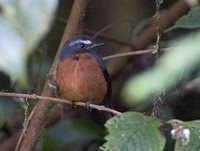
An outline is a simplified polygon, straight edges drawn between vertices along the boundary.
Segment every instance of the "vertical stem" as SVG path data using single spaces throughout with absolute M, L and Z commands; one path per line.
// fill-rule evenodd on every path
M 155 0 L 156 2 L 156 7 L 155 18 L 155 22 L 156 38 L 156 47 L 155 45 L 156 51 L 156 58 L 158 59 L 160 56 L 160 44 L 161 40 L 160 25 L 160 7 L 164 0 Z M 164 90 L 158 89 L 157 92 L 157 94 L 153 104 L 153 108 L 152 115 L 158 118 L 163 118 L 163 113 L 162 108 L 163 104 L 162 95 Z
M 15 151 L 31 151 L 35 149 L 35 146 L 46 124 L 46 120 L 52 108 L 53 107 L 52 102 L 47 102 L 43 100 L 39 100 L 36 104 L 28 118 L 26 123 L 26 127 L 24 127 L 23 132 L 22 132 L 17 144 Z M 74 1 L 70 15 L 61 41 L 58 50 L 52 66 L 49 72 L 49 75 L 54 75 L 55 77 L 58 61 L 58 57 L 65 41 L 69 39 L 76 34 L 79 28 L 81 22 L 84 16 L 85 11 L 89 0 L 74 0 Z M 47 78 L 41 95 L 44 96 L 52 96 L 53 92 L 53 89 L 49 86 L 49 82 Z
M 156 49 L 156 55 L 158 59 L 160 55 L 160 41 L 161 37 L 160 28 L 160 7 L 163 2 L 163 0 L 155 0 L 156 2 L 156 9 L 155 18 L 155 22 L 156 36 L 157 36 L 156 41 L 156 47 L 155 45 Z

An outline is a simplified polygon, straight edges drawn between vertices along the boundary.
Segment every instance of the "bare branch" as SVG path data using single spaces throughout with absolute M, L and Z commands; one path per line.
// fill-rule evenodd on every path
M 23 147 L 25 151 L 30 151 L 30 148 L 34 149 L 34 143 L 35 143 L 39 140 L 38 138 L 40 135 L 45 125 L 44 124 L 48 116 L 47 113 L 40 109 L 45 109 L 46 104 L 47 105 L 48 105 L 48 101 L 39 100 L 35 106 L 33 110 L 33 112 L 30 117 L 29 115 L 29 120 L 32 119 L 32 120 L 28 125 L 28 130 L 26 134 L 27 137 L 23 139 L 28 140 L 25 142 L 28 146 L 29 144 L 29 150 L 24 147 Z M 163 31 L 176 21 L 179 17 L 186 13 L 189 9 L 189 6 L 183 0 L 179 0 L 173 4 L 170 8 L 166 10 L 165 14 L 161 17 L 161 31 Z M 83 5 L 78 4 L 80 8 L 77 9 L 74 4 L 73 6 L 76 13 L 79 13 L 80 18 L 72 19 L 73 15 L 70 15 L 70 16 L 67 22 L 70 26 L 66 25 L 65 32 L 59 47 L 58 52 L 56 56 L 59 56 L 59 52 L 61 49 L 65 40 L 66 40 L 75 34 L 77 29 L 83 16 L 88 0 L 83 0 L 81 1 L 75 0 L 76 3 L 83 3 Z M 154 40 L 156 36 L 154 27 L 152 26 L 142 32 L 137 38 L 137 39 L 130 44 L 123 42 L 119 42 L 119 43 L 124 45 L 126 47 L 122 48 L 121 52 L 124 52 L 133 48 L 136 50 L 144 49 L 150 43 Z M 8 138 L 5 143 L 1 144 L 0 143 L 0 148 L 3 148 L 5 144 L 10 144 L 10 147 L 15 145 L 16 140 L 19 133 L 17 133 L 19 132 L 15 133 L 13 137 Z M 113 59 L 113 62 L 118 65 L 113 67 L 109 71 L 111 75 L 114 75 L 120 68 L 123 64 L 123 59 L 121 60 L 120 61 L 120 67 L 117 61 Z M 51 96 L 52 92 L 49 87 L 48 81 L 47 81 L 41 95 L 44 96 Z M 54 64 L 49 74 L 54 74 L 57 64 L 58 60 L 55 59 Z M 33 134 L 30 138 L 30 135 L 33 131 Z M 5 151 L 9 151 L 9 149 L 5 149 Z M 117 42 L 115 39 L 110 39 Z M 32 132 L 29 131 L 30 128 Z M 124 58 L 124 59 L 125 60 L 128 58 Z M 19 151 L 19 149 L 17 150 L 15 151 Z M 73 14 L 73 12 L 70 13 Z
M 156 50 L 152 49 L 148 49 L 150 50 L 142 50 L 130 52 L 121 53 L 117 54 L 104 57 L 103 56 L 103 60 L 106 60 L 118 58 L 130 56 L 139 55 L 150 53 L 154 52 Z
M 187 12 L 190 8 L 185 1 L 181 0 L 177 0 L 169 9 L 166 9 L 164 13 L 160 16 L 160 31 L 162 32 L 168 28 L 178 19 Z M 156 36 L 156 31 L 154 25 L 151 25 L 142 32 L 138 37 L 136 37 L 132 43 L 132 48 L 133 48 L 134 46 L 135 50 L 139 50 L 143 49 L 153 42 L 155 40 Z M 112 70 L 109 70 L 111 77 L 121 69 L 127 61 L 127 58 L 123 58 L 118 61 L 119 60 L 113 60 L 109 62 L 107 66 L 110 68 L 107 68 Z M 122 52 L 126 52 L 130 50 L 131 48 L 128 48 L 126 45 L 125 47 L 120 49 L 120 52 L 116 52 L 118 53 Z M 109 67 L 110 66 L 112 67 Z
M 44 100 L 57 102 L 62 103 L 70 104 L 70 105 L 74 104 L 76 105 L 85 107 L 86 105 L 86 103 L 84 102 L 75 102 L 73 103 L 72 101 L 64 99 L 58 98 L 49 97 L 41 96 L 34 94 L 28 94 L 16 93 L 0 92 L 0 96 L 9 97 L 16 97 L 29 99 L 38 100 Z M 113 109 L 105 107 L 106 106 L 101 105 L 89 104 L 89 107 L 96 109 L 100 111 L 104 111 L 112 113 L 116 115 L 121 115 L 122 113 Z

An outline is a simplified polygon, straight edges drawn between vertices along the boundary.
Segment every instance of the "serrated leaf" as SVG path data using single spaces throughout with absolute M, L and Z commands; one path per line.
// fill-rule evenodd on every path
M 187 144 L 183 144 L 180 139 L 177 139 L 175 147 L 176 149 L 174 150 L 183 151 L 196 151 L 200 150 L 200 122 L 199 120 L 195 120 L 197 121 L 184 122 L 180 124 L 184 127 L 182 128 L 186 128 L 190 130 L 190 134 L 189 141 Z
M 16 77 L 20 80 L 21 84 L 25 84 L 26 78 L 26 60 L 28 56 L 36 45 L 41 39 L 48 30 L 54 13 L 57 6 L 58 0 L 29 0 L 25 1 L 21 0 L 15 1 L 17 0 L 8 0 L 6 1 L 0 1 L 0 9 L 1 7 L 0 20 L 1 24 L 0 25 L 0 69 L 12 76 Z
M 126 112 L 119 116 L 117 116 L 109 120 L 106 124 L 109 134 L 104 138 L 108 141 L 103 145 L 102 149 L 106 151 L 158 151 L 162 151 L 164 147 L 165 143 L 165 139 L 161 134 L 159 131 L 158 127 L 160 126 L 160 121 L 157 119 L 153 117 L 145 116 L 143 114 L 135 112 Z
M 183 16 L 179 19 L 176 21 L 175 25 L 174 25 L 165 31 L 167 32 L 174 29 L 179 28 L 185 28 L 190 29 L 199 28 L 200 26 L 200 6 L 196 6 L 192 8 L 191 9 L 188 14 Z

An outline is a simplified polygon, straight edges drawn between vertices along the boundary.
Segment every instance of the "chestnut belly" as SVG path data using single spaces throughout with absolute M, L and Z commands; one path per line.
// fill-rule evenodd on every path
M 100 103 L 104 98 L 107 92 L 107 83 L 104 77 L 103 73 L 99 64 L 94 56 L 88 53 L 80 53 L 78 54 L 72 54 L 68 56 L 62 61 L 58 64 L 57 75 L 57 83 L 59 90 L 61 99 L 62 98 L 67 99 L 75 101 L 94 101 L 94 103 Z

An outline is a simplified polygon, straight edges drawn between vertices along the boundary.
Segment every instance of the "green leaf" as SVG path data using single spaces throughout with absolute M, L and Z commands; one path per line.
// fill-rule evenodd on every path
M 106 124 L 109 134 L 104 138 L 108 141 L 103 145 L 102 149 L 106 151 L 108 150 L 111 151 L 162 151 L 164 147 L 165 143 L 165 139 L 160 133 L 158 129 L 160 125 L 160 124 L 159 120 L 153 117 L 145 116 L 143 114 L 135 112 L 127 112 L 119 116 L 116 116 L 108 121 Z
M 181 139 L 177 139 L 175 146 L 176 150 L 181 151 L 196 151 L 200 150 L 200 122 L 199 120 L 195 120 L 197 121 L 183 122 L 181 124 L 182 128 L 185 129 L 189 129 L 190 132 L 188 143 L 184 144 L 185 143 L 182 143 Z
M 0 25 L 0 69 L 12 76 L 16 76 L 23 85 L 25 84 L 26 80 L 26 60 L 28 56 L 44 35 L 49 29 L 52 18 L 55 12 L 56 7 L 58 2 L 57 0 L 29 0 L 25 1 L 19 0 L 18 1 L 14 0 L 8 0 L 6 1 L 0 1 L 0 9 L 1 7 L 0 20 L 1 24 Z
M 42 144 L 42 148 L 39 150 L 44 151 L 53 151 L 63 147 L 66 149 L 64 150 L 76 151 L 80 150 L 89 142 L 93 140 L 99 143 L 96 144 L 100 145 L 101 141 L 103 140 L 103 137 L 105 133 L 103 131 L 99 126 L 94 123 L 89 122 L 85 121 L 76 120 L 70 119 L 65 119 L 67 120 L 63 120 L 58 123 L 50 128 L 48 130 L 45 135 Z M 96 150 L 98 147 L 98 146 L 96 146 Z M 51 143 L 51 148 L 50 146 Z
M 176 21 L 175 25 L 174 25 L 165 31 L 167 32 L 174 29 L 179 28 L 185 28 L 190 29 L 199 28 L 200 26 L 200 6 L 196 6 L 192 8 L 187 15 L 182 16 L 181 18 Z
M 126 102 L 130 105 L 135 105 L 144 101 L 152 97 L 160 92 L 167 90 L 168 90 L 175 85 L 181 80 L 186 77 L 199 66 L 200 62 L 200 32 L 196 33 L 198 34 L 193 34 L 175 43 L 171 44 L 170 48 L 171 49 L 164 54 L 160 59 L 158 63 L 154 68 L 136 76 L 130 78 L 125 85 L 124 89 L 122 91 L 122 96 Z

